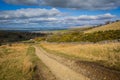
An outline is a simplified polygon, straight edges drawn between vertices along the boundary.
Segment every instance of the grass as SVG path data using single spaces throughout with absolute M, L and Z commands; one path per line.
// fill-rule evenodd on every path
M 27 44 L 19 43 L 14 44 L 16 43 L 10 45 L 8 44 L 9 45 L 4 45 L 0 46 L 0 80 L 49 80 L 49 78 L 52 78 L 54 80 L 54 77 L 51 72 L 48 68 L 35 54 L 35 49 L 32 45 L 34 44 L 30 44 L 26 43 Z
M 103 65 L 107 67 L 113 68 L 119 70 L 120 70 L 120 43 L 115 43 L 99 44 L 77 44 L 73 43 L 75 44 L 71 43 L 49 43 L 43 42 L 39 45 L 41 46 L 45 49 L 51 53 L 55 53 L 55 54 L 71 58 L 75 58 L 86 61 L 96 62 Z
M 33 56 L 33 55 L 35 51 L 36 50 L 32 47 L 29 47 L 31 46 L 24 44 L 20 43 L 18 44 L 12 44 L 12 46 L 6 45 L 4 45 L 0 46 L 0 80 L 33 80 L 33 76 L 35 71 L 34 70 L 36 64 L 34 63 L 36 58 L 36 57 Z
M 85 33 L 88 33 L 100 31 L 113 30 L 120 30 L 120 21 L 118 22 L 113 23 L 106 25 L 102 26 L 91 29 L 85 31 Z
M 45 40 L 49 42 L 96 42 L 108 40 L 116 40 L 120 39 L 120 30 L 111 30 L 107 31 L 102 31 L 91 33 L 85 33 L 85 34 L 81 32 L 77 32 L 76 30 L 76 32 L 72 32 L 61 34 L 57 34 L 51 35 L 46 37 L 46 40 L 44 37 L 44 40 Z M 39 40 L 36 39 L 35 41 L 40 41 L 41 40 L 42 42 L 43 39 L 37 39 Z

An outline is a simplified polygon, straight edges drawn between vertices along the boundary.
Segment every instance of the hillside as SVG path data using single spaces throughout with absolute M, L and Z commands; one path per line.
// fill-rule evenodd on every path
M 117 22 L 116 22 L 105 25 L 98 27 L 90 29 L 84 32 L 87 33 L 88 33 L 100 31 L 113 30 L 120 30 L 120 21 L 119 21 Z
M 12 31 L 0 30 L 0 44 L 11 42 L 17 42 L 22 41 L 29 40 L 36 37 L 41 37 L 46 35 L 48 34 L 42 33 L 37 33 L 27 32 L 23 32 L 17 31 L 19 32 L 15 31 Z

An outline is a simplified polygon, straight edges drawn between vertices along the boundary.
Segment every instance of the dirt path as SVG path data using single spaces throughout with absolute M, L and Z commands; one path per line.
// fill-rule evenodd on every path
M 35 45 L 36 52 L 36 55 L 41 59 L 46 66 L 50 69 L 57 79 L 58 80 L 90 80 L 90 79 L 84 76 L 83 75 L 78 73 L 74 71 L 62 64 L 51 58 L 44 54 L 46 53 L 48 53 L 41 48 L 37 48 Z
M 46 53 L 46 55 L 62 64 L 66 65 L 68 67 L 76 72 L 85 75 L 83 76 L 87 76 L 90 80 L 120 80 L 120 71 L 119 71 L 105 67 L 99 64 L 94 62 L 82 61 L 76 58 L 76 59 L 69 58 L 62 55 L 60 55 L 52 53 Z

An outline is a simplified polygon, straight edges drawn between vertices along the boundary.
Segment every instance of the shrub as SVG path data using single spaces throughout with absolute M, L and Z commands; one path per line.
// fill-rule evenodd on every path
M 78 42 L 82 41 L 89 42 L 96 42 L 106 40 L 111 40 L 120 39 L 120 30 L 111 30 L 107 31 L 100 31 L 92 33 L 88 33 L 76 32 L 67 33 L 61 34 L 55 34 L 51 36 L 48 36 L 46 40 L 49 42 Z

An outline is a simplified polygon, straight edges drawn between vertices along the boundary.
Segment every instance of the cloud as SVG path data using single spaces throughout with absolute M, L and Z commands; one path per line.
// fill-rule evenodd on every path
M 36 27 L 36 25 L 41 26 L 53 26 L 58 27 L 71 26 L 82 25 L 80 26 L 85 25 L 91 25 L 104 23 L 105 21 L 109 21 L 114 19 L 118 16 L 113 15 L 109 13 L 98 15 L 82 15 L 76 16 L 68 15 L 70 14 L 64 15 L 67 13 L 62 12 L 55 8 L 49 9 L 45 9 L 35 8 L 33 9 L 29 8 L 27 9 L 11 10 L 1 11 L 0 14 L 0 28 L 4 23 L 4 26 L 13 25 L 19 26 L 24 24 L 25 26 L 28 25 L 30 25 L 27 27 L 30 27 L 31 24 Z
M 113 9 L 119 7 L 120 7 L 120 0 L 4 0 L 6 3 L 20 5 L 33 5 L 42 6 L 40 5 L 44 6 L 59 7 L 66 8 L 79 9 L 94 10 L 104 10 Z
M 0 19 L 20 19 L 18 18 L 22 19 L 36 17 L 50 17 L 57 16 L 61 16 L 62 14 L 60 11 L 55 8 L 49 9 L 51 10 L 46 9 L 42 9 L 38 8 L 34 9 L 29 8 L 27 9 L 23 9 L 15 10 L 5 11 L 1 11 L 0 14 Z
M 38 24 L 43 23 L 47 23 L 54 22 L 54 24 L 57 20 L 58 22 L 58 19 L 54 17 L 49 17 L 51 18 L 31 18 L 27 21 L 30 23 L 40 23 Z
M 109 13 L 105 13 L 107 14 L 92 16 L 94 15 L 82 15 L 75 17 L 69 17 L 65 19 L 70 20 L 80 20 L 84 21 L 95 20 L 102 20 L 111 19 L 115 17 L 116 17 L 116 16 Z
M 10 4 L 23 5 L 38 5 L 38 0 L 3 0 L 7 3 Z

